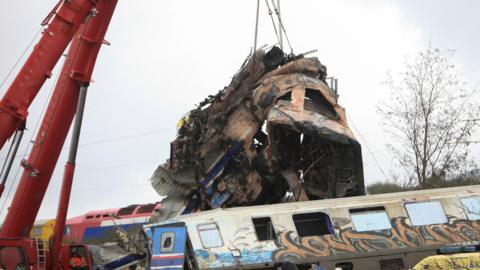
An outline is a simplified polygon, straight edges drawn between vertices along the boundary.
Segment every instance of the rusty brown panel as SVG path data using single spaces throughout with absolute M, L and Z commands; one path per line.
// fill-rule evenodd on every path
M 288 195 L 292 190 L 296 195 L 292 198 L 304 200 L 311 196 L 316 199 L 357 195 L 363 194 L 363 172 L 360 147 L 347 124 L 344 110 L 337 102 L 337 96 L 326 84 L 326 67 L 316 58 L 286 57 L 263 63 L 270 53 L 259 50 L 247 58 L 228 86 L 216 94 L 208 97 L 181 120 L 176 139 L 171 144 L 171 157 L 152 178 L 159 193 L 181 197 L 187 201 L 198 200 L 197 211 L 214 207 L 226 207 L 272 203 L 293 200 Z M 166 186 L 179 185 L 178 189 Z M 289 176 L 281 174 L 289 170 Z M 296 184 L 301 181 L 300 189 Z

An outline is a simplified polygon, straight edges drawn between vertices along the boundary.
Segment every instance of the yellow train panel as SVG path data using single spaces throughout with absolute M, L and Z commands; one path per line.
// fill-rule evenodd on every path
M 480 270 L 480 253 L 477 252 L 473 253 L 465 253 L 450 255 L 441 255 L 431 256 L 424 259 L 417 264 L 412 270 L 419 270 L 432 269 L 430 270 L 439 269 L 473 269 Z
M 30 237 L 34 238 L 38 238 L 41 239 L 48 245 L 50 237 L 53 235 L 54 227 L 55 223 L 55 219 L 50 219 L 46 220 L 42 220 L 36 221 L 30 233 Z

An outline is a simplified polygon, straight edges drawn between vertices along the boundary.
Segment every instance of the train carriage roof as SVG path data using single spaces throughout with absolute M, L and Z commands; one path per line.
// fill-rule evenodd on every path
M 176 217 L 174 221 L 199 221 L 213 218 L 224 217 L 241 216 L 246 214 L 254 216 L 270 216 L 275 213 L 296 212 L 307 212 L 317 210 L 333 208 L 345 208 L 364 207 L 384 205 L 399 202 L 410 202 L 432 200 L 447 197 L 466 197 L 474 195 L 480 195 L 480 185 L 474 185 L 470 186 L 456 187 L 413 191 L 373 195 L 358 196 L 354 197 L 327 199 L 311 201 L 294 202 L 274 204 L 258 206 L 249 206 L 224 209 L 218 209 L 195 213 Z M 167 221 L 156 224 L 150 226 L 173 222 Z

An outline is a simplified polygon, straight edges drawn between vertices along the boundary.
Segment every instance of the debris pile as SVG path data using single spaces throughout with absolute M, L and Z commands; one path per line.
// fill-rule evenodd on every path
M 152 185 L 160 195 L 185 202 L 184 213 L 221 207 L 228 207 L 362 195 L 364 190 L 361 148 L 348 126 L 344 110 L 337 102 L 338 96 L 326 83 L 326 67 L 315 57 L 285 55 L 279 48 L 274 47 L 267 52 L 259 50 L 248 57 L 229 85 L 218 93 L 207 98 L 180 120 L 177 137 L 171 144 L 170 158 L 166 163 L 158 167 L 151 179 Z

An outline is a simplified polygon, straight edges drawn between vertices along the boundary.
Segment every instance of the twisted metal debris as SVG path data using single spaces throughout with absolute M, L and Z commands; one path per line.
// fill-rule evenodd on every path
M 338 96 L 326 83 L 326 67 L 315 57 L 287 56 L 279 49 L 274 47 L 268 52 L 258 50 L 246 60 L 229 85 L 215 95 L 208 97 L 180 121 L 177 137 L 171 144 L 170 158 L 166 163 L 158 167 L 151 179 L 152 185 L 161 196 L 166 196 L 169 200 L 181 202 L 184 213 L 221 207 L 266 204 L 289 201 L 308 200 L 359 195 L 364 194 L 364 187 L 361 148 L 348 126 L 344 109 L 337 102 Z

